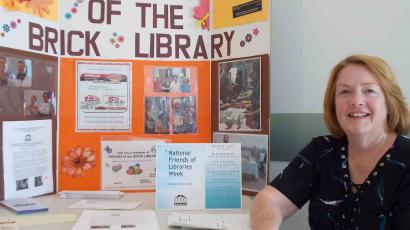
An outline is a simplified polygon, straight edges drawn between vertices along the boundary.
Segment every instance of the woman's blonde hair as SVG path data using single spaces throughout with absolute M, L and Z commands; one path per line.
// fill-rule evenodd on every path
M 335 84 L 341 70 L 348 65 L 351 64 L 361 65 L 365 67 L 373 74 L 384 93 L 386 99 L 386 103 L 388 114 L 387 121 L 389 129 L 399 134 L 407 134 L 410 130 L 410 116 L 406 101 L 390 67 L 385 61 L 378 57 L 363 55 L 354 55 L 346 58 L 339 62 L 331 71 L 324 98 L 324 119 L 327 127 L 331 134 L 337 137 L 345 136 L 345 133 L 337 120 L 335 108 Z

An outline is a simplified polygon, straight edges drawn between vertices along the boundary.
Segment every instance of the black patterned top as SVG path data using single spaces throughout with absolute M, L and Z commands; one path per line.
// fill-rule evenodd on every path
M 348 163 L 347 138 L 337 138 L 330 136 L 326 136 L 314 138 L 290 163 L 284 171 L 273 180 L 270 185 L 278 189 L 300 209 L 309 200 L 309 222 L 311 229 L 328 230 L 326 229 L 343 230 L 410 230 L 410 139 L 399 135 L 390 149 L 384 154 L 366 180 L 354 194 L 351 190 L 351 183 Z

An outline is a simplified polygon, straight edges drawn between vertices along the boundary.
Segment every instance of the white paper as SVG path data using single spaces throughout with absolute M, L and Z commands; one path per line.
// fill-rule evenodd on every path
M 24 197 L 31 197 L 53 192 L 52 151 L 52 124 L 51 120 L 32 120 L 30 121 L 11 121 L 3 122 L 3 157 L 4 179 L 4 193 L 5 199 Z
M 144 229 L 155 230 L 159 230 L 159 227 L 156 215 L 154 211 L 111 211 L 89 210 L 84 210 L 82 214 L 72 229 L 73 230 L 101 229 L 120 230 L 126 229 L 129 230 L 139 230 Z
M 103 201 L 83 200 L 82 200 L 68 207 L 71 208 L 89 209 L 106 210 L 131 210 L 137 208 L 143 202 L 121 202 Z
M 120 191 L 68 191 L 64 190 L 64 191 L 59 192 L 60 198 L 67 199 L 119 199 L 124 193 Z
M 83 62 L 77 61 L 76 92 L 76 131 L 110 131 L 114 130 L 123 131 L 130 131 L 131 127 L 131 82 L 132 78 L 131 69 L 131 63 L 107 62 Z
M 168 226 L 182 227 L 193 228 L 207 229 L 230 230 L 251 230 L 250 225 L 249 214 L 245 213 L 235 214 L 194 214 L 186 213 L 182 214 L 178 213 L 174 213 L 168 217 Z
M 164 142 L 161 140 L 124 140 L 120 141 L 101 141 L 102 177 L 102 190 L 134 190 L 155 189 L 156 175 L 156 155 L 155 144 Z

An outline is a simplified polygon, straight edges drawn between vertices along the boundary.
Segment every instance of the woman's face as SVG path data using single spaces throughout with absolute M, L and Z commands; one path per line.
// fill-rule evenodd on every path
M 349 64 L 340 71 L 336 82 L 335 91 L 335 97 L 336 117 L 341 127 L 347 135 L 364 134 L 379 134 L 388 132 L 387 119 L 387 109 L 385 96 L 382 89 L 373 75 L 365 66 L 356 64 Z

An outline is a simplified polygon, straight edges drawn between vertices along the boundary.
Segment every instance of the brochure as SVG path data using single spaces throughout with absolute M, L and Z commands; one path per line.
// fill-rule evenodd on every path
M 26 214 L 36 212 L 41 212 L 48 211 L 48 207 L 45 206 L 37 202 L 35 199 L 31 198 L 13 198 L 15 199 L 11 199 L 0 201 L 1 205 L 2 204 L 9 209 L 17 214 Z
M 156 204 L 156 209 L 192 210 L 241 208 L 241 145 L 238 143 L 219 143 L 207 144 L 157 144 L 157 163 Z

